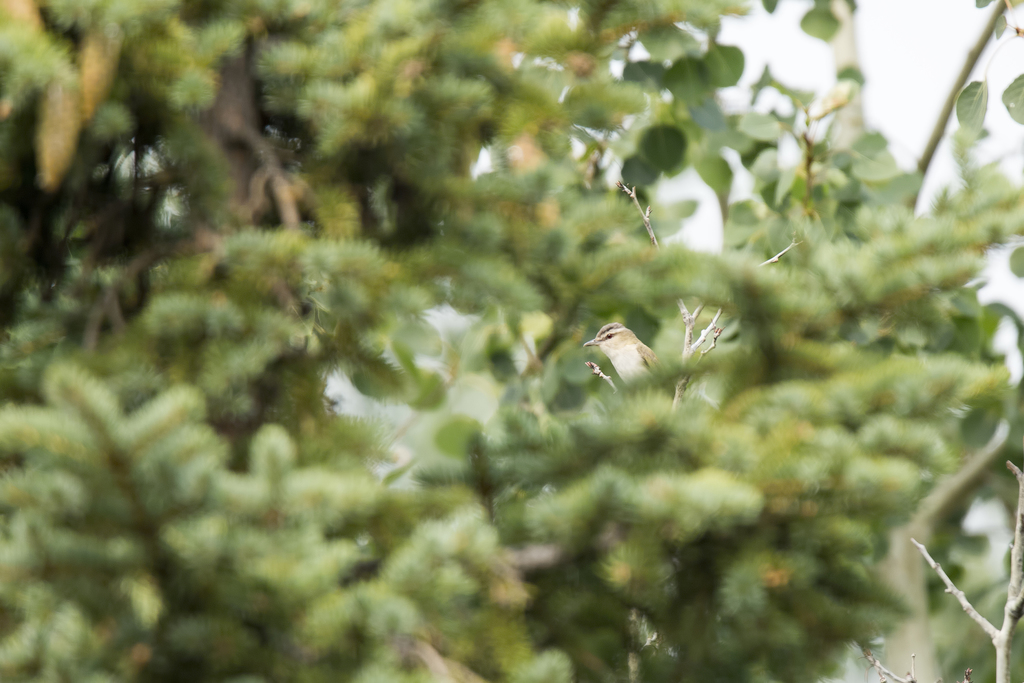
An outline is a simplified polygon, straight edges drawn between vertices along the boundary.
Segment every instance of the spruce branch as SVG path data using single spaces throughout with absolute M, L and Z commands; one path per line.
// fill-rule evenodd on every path
M 999 631 L 983 616 L 979 613 L 967 599 L 963 591 L 959 590 L 941 567 L 930 555 L 924 545 L 912 538 L 911 542 L 916 546 L 928 564 L 936 573 L 946 586 L 946 592 L 952 594 L 958 601 L 963 609 L 982 629 L 994 641 L 999 635 Z

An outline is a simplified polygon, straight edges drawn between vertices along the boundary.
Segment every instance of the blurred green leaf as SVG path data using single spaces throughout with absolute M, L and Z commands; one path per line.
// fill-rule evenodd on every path
M 781 171 L 779 177 L 775 193 L 774 201 L 776 205 L 781 205 L 786 196 L 792 189 L 796 176 L 796 167 L 789 167 Z
M 676 167 L 682 160 L 686 150 L 686 139 L 683 133 L 677 127 L 666 125 L 657 125 L 649 128 L 645 131 L 639 145 L 640 152 L 653 167 L 663 171 L 669 171 Z
M 772 142 L 777 140 L 782 130 L 780 122 L 772 116 L 755 112 L 748 112 L 741 117 L 738 128 L 742 132 L 756 140 Z
M 997 40 L 1001 37 L 1007 27 L 1007 23 L 1005 15 L 1001 15 L 997 18 L 994 31 L 994 35 Z
M 713 42 L 709 47 L 705 59 L 708 66 L 711 82 L 715 87 L 730 87 L 737 84 L 743 73 L 745 61 L 742 50 L 734 46 L 722 45 Z
M 663 85 L 677 98 L 686 102 L 693 103 L 702 102 L 712 89 L 710 71 L 704 60 L 691 57 L 685 57 L 676 61 L 664 74 L 662 78 Z
M 1024 278 L 1024 246 L 1015 249 L 1012 253 L 1009 260 L 1010 268 L 1014 275 L 1020 278 Z
M 959 123 L 963 128 L 971 130 L 980 130 L 983 124 L 987 108 L 988 94 L 988 87 L 987 82 L 974 81 L 968 84 L 959 95 L 956 102 L 956 112 Z
M 813 37 L 818 38 L 826 42 L 830 41 L 835 34 L 839 27 L 839 23 L 837 19 L 828 7 L 816 6 L 804 15 L 800 23 L 801 28 L 804 32 Z
M 992 410 L 984 407 L 975 407 L 961 420 L 961 432 L 964 443 L 973 448 L 979 448 L 985 445 L 990 439 L 998 426 L 1000 416 Z
M 1002 96 L 1002 100 L 1012 119 L 1018 123 L 1024 124 L 1024 74 L 1019 76 L 1007 87 Z
M 622 177 L 625 184 L 632 186 L 645 186 L 653 184 L 659 178 L 659 172 L 648 164 L 645 160 L 638 156 L 634 156 L 625 160 L 622 167 Z
M 469 444 L 474 435 L 480 431 L 481 426 L 475 419 L 461 415 L 455 415 L 442 425 L 435 434 L 435 445 L 445 454 L 457 457 L 462 457 L 466 455 Z
M 630 82 L 645 83 L 655 87 L 660 87 L 665 69 L 661 64 L 655 62 L 645 61 L 640 62 L 631 62 L 626 65 L 623 71 L 623 79 Z
M 702 157 L 696 165 L 696 170 L 703 180 L 718 194 L 728 194 L 732 184 L 733 174 L 731 167 L 722 157 L 715 154 Z
M 703 128 L 709 131 L 719 131 L 727 129 L 728 124 L 723 113 L 716 100 L 712 97 L 708 97 L 701 105 L 689 107 L 689 112 L 694 121 Z
M 852 173 L 856 178 L 868 182 L 882 182 L 892 179 L 902 173 L 891 153 L 886 150 L 877 154 L 873 157 L 859 156 L 855 158 L 852 167 Z

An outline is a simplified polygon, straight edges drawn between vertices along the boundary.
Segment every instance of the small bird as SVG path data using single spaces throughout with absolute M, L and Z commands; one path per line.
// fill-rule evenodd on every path
M 650 368 L 658 363 L 658 359 L 652 350 L 640 341 L 632 331 L 616 321 L 603 326 L 594 339 L 586 342 L 583 346 L 596 346 L 608 357 L 617 372 L 623 380 L 629 381 L 648 373 Z

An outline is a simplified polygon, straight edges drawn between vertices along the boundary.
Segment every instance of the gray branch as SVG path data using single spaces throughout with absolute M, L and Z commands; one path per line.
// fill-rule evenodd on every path
M 958 589 L 939 564 L 932 558 L 923 544 L 911 539 L 912 543 L 916 546 L 926 561 L 947 587 L 946 591 L 956 597 L 962 608 L 985 632 L 993 641 L 999 637 L 999 631 L 970 604 L 962 590 Z

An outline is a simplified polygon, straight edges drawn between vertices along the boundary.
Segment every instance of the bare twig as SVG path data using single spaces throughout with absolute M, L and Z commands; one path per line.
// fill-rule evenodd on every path
M 771 258 L 759 264 L 759 267 L 771 264 L 778 263 L 781 257 L 789 251 L 800 243 L 794 240 L 791 244 Z
M 686 375 L 677 382 L 675 389 L 673 400 L 673 411 L 678 405 L 682 396 L 691 380 L 691 375 Z
M 900 677 L 888 669 L 876 658 L 875 658 L 870 650 L 866 648 L 862 648 L 862 653 L 868 661 L 877 672 L 881 683 L 887 683 L 890 679 L 896 683 L 915 683 L 916 680 L 913 674 L 913 658 L 912 661 L 912 672 L 909 678 Z
M 706 327 L 696 341 L 693 342 L 691 349 L 695 350 L 701 346 L 706 340 L 709 334 L 710 334 L 717 330 L 719 334 L 715 334 L 715 340 L 722 330 L 717 327 L 717 323 L 722 313 L 722 309 L 719 308 L 708 327 Z
M 650 222 L 651 208 L 649 205 L 646 210 L 643 210 L 638 200 L 635 185 L 631 190 L 619 180 L 615 185 L 634 201 L 634 203 L 641 215 L 652 245 L 657 248 L 660 248 L 657 239 Z
M 432 646 L 425 641 L 403 638 L 396 640 L 396 647 L 401 655 L 407 659 L 414 659 L 422 663 L 434 678 L 449 683 L 485 683 L 483 679 L 470 669 L 459 662 L 444 657 Z
M 1010 577 L 1007 588 L 1007 595 L 1002 626 L 998 630 L 976 611 L 961 591 L 957 589 L 943 570 L 930 556 L 924 546 L 913 539 L 911 540 L 947 587 L 947 592 L 951 593 L 957 598 L 964 610 L 989 636 L 996 651 L 996 683 L 1011 683 L 1010 660 L 1014 632 L 1024 612 L 1024 473 L 1013 463 L 1007 461 L 1007 466 L 1018 480 L 1018 503 L 1015 520 L 1014 543 L 1011 553 L 1010 570 Z M 970 669 L 965 674 L 965 683 L 970 683 Z
M 946 591 L 956 597 L 962 608 L 985 632 L 993 641 L 999 637 L 1000 633 L 994 626 L 972 606 L 962 591 L 958 589 L 942 568 L 930 555 L 924 545 L 911 538 L 912 543 L 917 547 L 926 561 L 947 587 Z
M 948 95 L 941 111 L 934 125 L 929 139 L 918 165 L 918 170 L 924 177 L 928 170 L 938 146 L 944 135 L 949 118 L 955 106 L 957 97 L 969 78 L 981 55 L 992 36 L 998 19 L 1004 12 L 1004 8 L 997 3 L 995 7 L 973 46 L 967 55 L 966 59 Z M 916 204 L 916 194 L 914 198 Z
M 701 358 L 708 353 L 710 353 L 717 345 L 717 340 L 724 330 L 721 328 L 715 328 L 714 332 L 712 336 L 712 342 L 710 346 L 706 349 L 701 351 Z
M 617 388 L 611 377 L 602 372 L 599 365 L 590 361 L 585 361 L 585 363 L 591 370 L 593 375 L 597 376 L 606 381 L 612 388 L 613 392 L 617 392 Z

